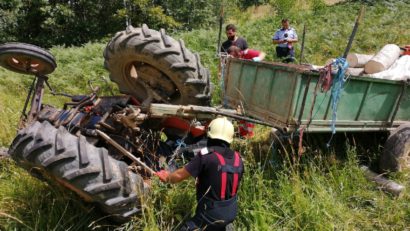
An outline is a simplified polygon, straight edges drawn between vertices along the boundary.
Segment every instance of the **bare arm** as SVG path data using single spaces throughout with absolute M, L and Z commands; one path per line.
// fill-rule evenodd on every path
M 261 61 L 264 60 L 264 59 L 266 55 L 266 53 L 264 52 L 260 52 L 260 55 L 258 56 Z
M 177 183 L 182 181 L 186 179 L 191 176 L 189 172 L 183 167 L 169 174 L 168 179 L 167 177 L 167 182 L 172 183 Z
M 273 44 L 280 44 L 284 43 L 284 40 L 274 40 L 276 39 L 272 40 L 273 42 Z
M 298 39 L 296 38 L 292 39 L 287 39 L 288 42 L 290 42 L 294 43 L 298 42 Z

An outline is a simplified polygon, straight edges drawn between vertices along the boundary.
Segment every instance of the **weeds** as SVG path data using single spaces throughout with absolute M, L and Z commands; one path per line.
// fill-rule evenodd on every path
M 404 230 L 410 227 L 410 216 L 409 197 L 407 193 L 397 198 L 383 192 L 365 179 L 359 167 L 363 159 L 370 161 L 375 152 L 348 147 L 344 160 L 340 160 L 336 153 L 319 151 L 313 148 L 303 155 L 298 165 L 291 164 L 289 160 L 280 161 L 273 159 L 269 129 L 257 127 L 258 137 L 247 141 L 239 141 L 233 146 L 244 155 L 246 171 L 239 192 L 240 211 L 235 223 L 237 230 Z M 195 207 L 195 188 L 193 179 L 178 185 L 166 186 L 154 178 L 152 194 L 145 201 L 142 216 L 122 226 L 114 226 L 106 221 L 91 205 L 86 205 L 78 198 L 56 187 L 49 186 L 30 176 L 9 160 L 0 158 L 0 230 L 77 230 L 100 229 L 131 230 L 172 230 L 193 214 Z M 292 25 L 301 34 L 304 23 L 307 27 L 305 61 L 320 64 L 341 54 L 347 43 L 360 3 L 353 1 L 329 7 L 321 5 L 321 1 L 313 1 L 313 8 L 289 7 Z M 98 80 L 103 88 L 103 94 L 111 94 L 109 89 L 116 87 L 101 80 L 101 76 L 108 77 L 108 73 L 104 71 L 102 52 L 105 44 L 87 44 L 81 48 L 67 48 L 55 47 L 50 51 L 56 56 L 59 67 L 50 76 L 50 83 L 56 90 L 74 94 L 88 93 L 87 80 Z M 407 44 L 410 33 L 408 24 L 410 12 L 406 1 L 376 1 L 367 7 L 366 14 L 353 46 L 353 52 L 372 53 L 387 43 Z M 7 146 L 15 134 L 17 123 L 31 79 L 0 68 L 0 145 Z M 233 10 L 229 22 L 239 23 L 239 33 L 247 38 L 251 48 L 263 50 L 268 53 L 267 61 L 275 60 L 271 37 L 280 24 L 281 15 L 274 13 L 249 21 L 249 14 Z M 174 35 L 185 40 L 187 47 L 199 53 L 205 66 L 210 68 L 214 85 L 219 89 L 218 70 L 218 60 L 215 53 L 218 32 L 214 29 L 205 29 Z M 60 97 L 51 97 L 47 90 L 46 103 L 60 105 L 67 99 Z M 407 173 L 392 175 L 395 180 L 410 187 Z M 219 103 L 219 96 L 214 96 L 213 103 Z M 297 55 L 300 48 L 297 44 Z
M 255 159 L 253 153 L 256 144 L 252 140 L 239 142 L 235 146 L 240 149 L 245 160 L 245 174 L 239 190 L 239 213 L 235 223 L 236 230 L 344 230 L 405 229 L 410 223 L 408 201 L 408 194 L 396 198 L 379 190 L 374 184 L 366 180 L 359 166 L 359 159 L 357 151 L 353 149 L 348 149 L 347 158 L 344 162 L 335 162 L 333 155 L 323 155 L 319 158 L 313 153 L 305 153 L 297 166 L 286 168 L 290 163 L 285 160 L 282 165 L 273 165 L 269 153 L 263 158 Z M 73 195 L 66 195 L 56 187 L 49 186 L 31 177 L 15 166 L 12 161 L 4 159 L 0 161 L 2 169 L 0 179 L 1 186 L 0 193 L 0 225 L 6 229 L 26 229 L 31 230 L 60 229 L 78 230 L 108 228 L 119 230 L 173 230 L 185 220 L 192 216 L 195 208 L 195 188 L 193 179 L 178 185 L 167 185 L 160 183 L 157 179 L 153 179 L 153 191 L 145 200 L 141 217 L 121 226 L 116 227 L 98 219 L 101 215 L 89 205 L 84 206 L 82 202 Z M 400 175 L 394 179 L 401 180 Z

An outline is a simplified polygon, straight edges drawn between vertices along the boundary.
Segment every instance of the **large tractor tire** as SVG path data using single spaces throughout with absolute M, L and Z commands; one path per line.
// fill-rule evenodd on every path
M 32 125 L 20 131 L 9 149 L 9 153 L 14 160 L 22 167 L 31 172 L 40 173 L 44 175 L 47 180 L 58 183 L 76 193 L 86 201 L 91 202 L 96 204 L 115 221 L 122 222 L 129 220 L 132 216 L 140 212 L 140 203 L 141 197 L 147 190 L 141 177 L 137 174 L 129 170 L 127 164 L 111 157 L 106 149 L 101 147 L 97 147 L 88 142 L 86 137 L 82 136 L 78 137 L 71 134 L 62 126 L 57 129 L 45 120 L 44 122 L 36 122 Z
M 384 150 L 380 158 L 379 163 L 380 170 L 384 171 L 395 172 L 410 168 L 410 123 L 407 123 L 400 126 L 390 134 L 384 146 Z
M 140 101 L 146 104 L 153 102 L 159 102 L 173 104 L 179 104 L 210 105 L 210 80 L 208 69 L 203 67 L 198 54 L 194 54 L 186 48 L 182 40 L 177 41 L 165 34 L 164 28 L 159 31 L 149 29 L 145 24 L 140 28 L 134 28 L 130 26 L 124 31 L 117 33 L 108 44 L 104 51 L 105 67 L 110 73 L 110 79 L 118 85 L 121 93 L 128 94 L 133 96 Z

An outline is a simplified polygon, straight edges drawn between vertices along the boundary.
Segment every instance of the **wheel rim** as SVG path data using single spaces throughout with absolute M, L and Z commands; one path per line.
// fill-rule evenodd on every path
M 22 55 L 15 55 L 11 54 L 5 57 L 5 64 L 11 69 L 22 72 L 26 72 L 32 74 L 36 74 L 47 68 L 46 67 L 50 68 L 50 66 L 40 60 L 29 57 Z
M 7 69 L 18 73 L 32 75 L 37 75 L 37 76 L 50 74 L 55 70 L 56 66 L 55 58 L 47 51 L 41 48 L 34 45 L 22 43 L 7 43 L 0 46 L 0 65 Z
M 177 84 L 162 71 L 147 63 L 134 61 L 125 66 L 125 71 L 126 79 L 132 82 L 138 90 L 134 90 L 134 92 L 138 92 L 136 97 L 140 100 L 149 101 L 155 100 L 154 101 L 166 103 L 175 103 L 180 101 L 182 96 L 179 88 Z

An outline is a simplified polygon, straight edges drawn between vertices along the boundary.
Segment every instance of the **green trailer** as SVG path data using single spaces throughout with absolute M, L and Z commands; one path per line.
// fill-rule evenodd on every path
M 331 91 L 323 92 L 317 86 L 319 79 L 319 72 L 311 70 L 309 66 L 290 64 L 259 62 L 259 63 L 237 59 L 229 59 L 225 74 L 225 102 L 231 107 L 242 105 L 247 115 L 266 121 L 285 131 L 294 131 L 301 126 L 307 126 L 308 132 L 330 132 L 332 119 L 331 96 Z M 346 81 L 340 97 L 337 111 L 336 130 L 346 132 L 373 131 L 382 131 L 391 130 L 410 120 L 410 92 L 406 90 L 406 82 L 351 76 Z M 316 99 L 313 98 L 316 93 Z
M 318 84 L 320 76 L 318 71 L 312 71 L 310 66 L 291 64 L 260 62 L 255 62 L 237 59 L 229 59 L 224 72 L 225 86 L 224 103 L 228 106 L 234 108 L 241 106 L 246 114 L 269 123 L 281 130 L 288 133 L 296 131 L 303 127 L 305 132 L 332 132 L 331 124 L 333 111 L 331 106 L 332 100 L 331 91 L 323 92 Z M 382 155 L 396 164 L 387 164 L 394 167 L 382 167 L 388 170 L 400 170 L 403 159 L 409 160 L 408 142 L 410 145 L 410 126 L 406 125 L 410 118 L 410 91 L 407 91 L 407 83 L 403 81 L 396 81 L 362 77 L 350 76 L 346 81 L 342 90 L 337 108 L 336 131 L 343 132 L 397 131 L 392 133 L 385 145 L 390 147 L 393 152 Z

